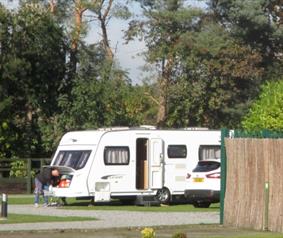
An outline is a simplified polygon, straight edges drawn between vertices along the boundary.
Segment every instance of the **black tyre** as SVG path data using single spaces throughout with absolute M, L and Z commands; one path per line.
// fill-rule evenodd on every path
M 169 204 L 169 203 L 171 200 L 171 195 L 169 189 L 165 187 L 163 187 L 163 188 L 157 191 L 156 198 L 159 202 L 160 201 L 161 204 Z
M 209 208 L 209 207 L 211 203 L 209 202 L 196 202 L 193 204 L 195 208 Z

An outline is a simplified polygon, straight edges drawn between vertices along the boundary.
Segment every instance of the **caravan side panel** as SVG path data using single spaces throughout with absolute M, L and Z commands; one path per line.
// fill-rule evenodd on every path
M 124 193 L 131 192 L 135 191 L 135 168 L 136 164 L 135 155 L 135 140 L 133 140 L 133 135 L 128 131 L 112 131 L 104 134 L 99 143 L 95 157 L 89 173 L 87 183 L 91 194 L 95 194 L 96 190 L 96 184 L 98 183 L 102 184 L 109 185 L 109 190 L 111 193 L 118 193 L 116 192 Z

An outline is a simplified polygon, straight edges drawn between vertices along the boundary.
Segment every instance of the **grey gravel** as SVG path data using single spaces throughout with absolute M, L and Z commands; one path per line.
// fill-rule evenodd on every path
M 38 223 L 4 224 L 0 225 L 0 231 L 40 230 L 60 230 L 83 229 L 123 228 L 153 226 L 196 224 L 214 224 L 219 223 L 219 212 L 147 212 L 123 211 L 79 210 L 70 210 L 60 209 L 56 207 L 42 207 L 36 208 L 31 205 L 9 205 L 8 210 L 8 214 L 12 213 L 19 214 L 28 214 L 58 216 L 67 217 L 67 216 L 90 217 L 94 217 L 98 219 L 94 221 L 85 221 L 63 222 L 44 222 Z

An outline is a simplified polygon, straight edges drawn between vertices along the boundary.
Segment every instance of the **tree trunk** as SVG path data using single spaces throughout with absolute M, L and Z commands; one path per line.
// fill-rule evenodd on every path
M 28 124 L 31 124 L 33 119 L 33 109 L 31 105 L 29 105 L 31 104 L 27 105 L 26 120 Z
M 106 25 L 104 20 L 102 20 L 100 21 L 101 25 L 103 40 L 103 46 L 106 53 L 106 56 L 109 61 L 113 61 L 114 54 L 113 53 L 109 43 L 107 32 Z
M 55 14 L 56 9 L 56 5 L 55 0 L 49 0 L 49 8 L 51 13 L 54 14 Z
M 110 46 L 107 31 L 107 26 L 106 28 L 107 22 L 107 18 L 111 9 L 113 2 L 113 0 L 109 0 L 108 5 L 104 13 L 102 13 L 102 9 L 104 1 L 101 1 L 101 3 L 98 15 L 98 20 L 99 18 L 102 34 L 102 41 L 104 49 L 105 50 L 107 59 L 111 62 L 113 61 L 113 59 L 114 55 Z
M 159 97 L 159 105 L 157 117 L 157 126 L 160 127 L 164 127 L 165 125 L 167 114 L 167 95 L 163 92 L 161 92 L 160 96 Z M 162 79 L 160 82 L 160 89 L 163 91 L 164 89 L 165 84 Z
M 76 74 L 77 64 L 77 59 L 78 45 L 81 33 L 82 23 L 82 18 L 83 14 L 86 9 L 87 8 L 84 8 L 81 2 L 81 0 L 76 0 L 75 3 L 75 13 L 74 11 L 75 17 L 75 25 L 71 43 L 70 62 L 70 67 L 69 72 L 71 76 L 71 78 Z
M 164 127 L 166 122 L 167 116 L 168 93 L 168 89 L 171 81 L 173 65 L 174 61 L 173 55 L 169 55 L 167 59 L 163 61 L 162 66 L 162 76 L 160 80 L 159 81 L 160 94 L 159 99 L 159 107 L 157 117 L 157 126 L 160 127 Z

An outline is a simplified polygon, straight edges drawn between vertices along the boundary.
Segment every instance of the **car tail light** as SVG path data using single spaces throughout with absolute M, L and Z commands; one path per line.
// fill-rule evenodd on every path
M 191 176 L 191 174 L 187 173 L 186 178 L 187 179 L 189 179 Z
M 58 187 L 61 188 L 68 188 L 70 186 L 71 180 L 67 179 L 63 179 L 65 180 L 61 180 L 59 183 Z
M 221 176 L 220 172 L 216 172 L 216 173 L 207 174 L 206 176 L 207 178 L 220 179 L 221 177 Z

